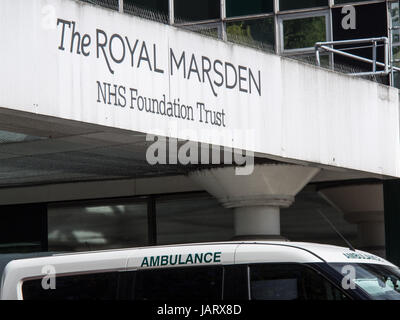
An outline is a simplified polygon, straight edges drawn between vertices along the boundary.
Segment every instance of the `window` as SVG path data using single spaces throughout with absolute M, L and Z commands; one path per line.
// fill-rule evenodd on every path
M 96 4 L 110 9 L 117 10 L 118 10 L 119 2 L 118 0 L 95 0 L 97 1 L 89 0 L 82 0 L 80 1 L 86 2 L 92 4 Z
M 24 300 L 116 300 L 118 297 L 118 272 L 112 272 L 108 273 L 102 273 L 81 275 L 63 276 L 57 277 L 55 282 L 56 286 L 55 290 L 50 289 L 46 290 L 42 288 L 42 279 L 28 280 L 23 283 L 22 288 L 23 296 Z
M 398 45 L 397 45 L 393 47 L 393 52 L 394 66 L 396 67 L 400 67 L 400 46 Z M 400 72 L 396 71 L 397 72 L 394 72 L 392 81 L 393 81 L 392 85 L 398 88 L 400 88 Z
M 241 0 L 226 0 L 226 16 L 229 17 L 249 15 L 269 13 L 273 13 L 273 0 L 249 0 L 245 1 Z
M 351 3 L 362 2 L 371 1 L 369 0 L 335 0 L 335 2 L 334 0 L 335 4 L 342 4 Z
M 47 251 L 47 208 L 45 204 L 35 204 L 32 205 L 1 206 L 0 211 L 0 253 L 15 253 Z
M 248 271 L 247 265 L 229 265 L 224 267 L 224 285 L 223 300 L 249 301 Z
M 317 42 L 326 40 L 325 17 L 312 17 L 310 18 L 303 18 L 292 20 L 287 20 L 283 22 L 284 34 L 284 49 L 294 49 L 311 47 Z
M 204 0 L 200 1 L 194 0 L 174 0 L 175 12 L 175 17 L 177 21 L 181 20 L 182 22 L 189 21 L 196 21 L 207 20 L 220 19 L 221 15 L 220 0 Z
M 66 205 L 53 205 L 48 207 L 48 238 L 50 251 L 86 251 L 104 249 L 122 248 L 140 246 L 148 244 L 148 229 L 147 202 L 133 201 L 131 203 L 115 201 L 110 200 L 108 203 L 98 204 L 90 202 L 86 203 Z
M 74 252 L 135 247 L 148 245 L 214 241 L 223 241 L 231 239 L 234 235 L 232 210 L 224 208 L 216 199 L 205 193 L 197 193 L 117 199 L 107 199 L 66 203 L 57 203 L 48 205 L 48 237 L 47 228 L 43 234 L 50 252 Z M 213 24 L 207 24 L 207 29 L 199 29 L 195 31 L 210 35 L 220 32 Z M 44 219 L 44 227 L 46 227 L 46 219 Z M 46 214 L 46 206 L 44 208 Z
M 138 271 L 136 273 L 135 288 L 133 298 L 135 300 L 170 300 L 168 301 L 199 300 L 205 301 L 214 300 L 222 300 L 222 282 L 223 276 L 222 267 L 193 267 L 191 268 L 178 268 Z
M 399 2 L 395 2 L 397 3 L 391 3 L 390 6 L 390 16 L 391 22 L 393 27 L 400 27 L 400 11 Z M 392 43 L 398 45 L 400 45 L 400 33 L 399 29 L 394 29 L 392 35 Z
M 330 266 L 334 268 L 339 274 L 347 274 L 348 271 L 344 272 L 344 267 L 348 268 L 353 267 L 355 277 L 353 280 L 357 287 L 361 288 L 373 300 L 400 300 L 400 269 L 384 265 L 366 264 L 367 263 L 353 264 L 331 263 Z
M 184 28 L 203 35 L 212 37 L 217 38 L 221 38 L 222 30 L 222 24 L 220 23 L 204 23 L 202 24 L 186 25 Z
M 278 20 L 280 31 L 280 44 L 282 53 L 289 52 L 306 52 L 304 51 L 314 52 L 314 46 L 316 42 L 329 41 L 331 38 L 330 33 L 329 12 L 325 11 L 325 12 L 312 13 L 296 14 L 280 16 Z
M 134 12 L 135 8 L 139 8 L 148 10 L 152 12 L 156 12 L 161 13 L 167 16 L 168 16 L 169 9 L 169 5 L 168 0 L 124 0 L 124 11 L 129 12 Z
M 268 17 L 261 19 L 255 19 L 238 21 L 226 22 L 227 30 L 227 37 L 229 41 L 242 43 L 246 44 L 257 43 L 261 43 L 265 44 L 271 48 L 274 48 L 275 37 L 274 34 L 274 17 Z
M 180 196 L 168 199 L 164 198 L 157 199 L 156 203 L 157 229 L 157 244 L 163 244 L 184 243 L 210 241 L 222 241 L 231 239 L 234 235 L 233 220 L 233 216 L 232 211 L 221 206 L 216 199 L 206 194 L 199 196 L 187 196 L 187 198 Z
M 286 10 L 301 9 L 306 8 L 317 7 L 328 6 L 328 0 L 280 0 L 279 3 L 279 11 Z
M 250 265 L 250 294 L 252 300 L 346 300 L 347 298 L 343 293 L 315 271 L 306 266 L 298 264 L 260 264 L 260 265 Z

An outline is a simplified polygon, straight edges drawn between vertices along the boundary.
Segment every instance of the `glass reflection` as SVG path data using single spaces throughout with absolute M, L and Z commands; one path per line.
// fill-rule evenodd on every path
M 316 42 L 326 41 L 326 25 L 324 16 L 320 16 L 318 17 L 314 17 L 285 20 L 283 21 L 284 39 L 284 49 L 287 50 L 291 49 L 308 48 L 313 48 Z
M 142 246 L 147 244 L 147 203 L 138 203 L 134 204 L 122 204 L 103 206 L 84 206 L 62 207 L 50 207 L 48 216 L 49 230 L 49 250 L 56 251 L 81 251 Z
M 227 34 L 228 40 L 233 42 L 254 44 L 258 43 L 266 45 L 273 49 L 274 45 L 275 38 L 274 33 L 274 21 L 273 17 L 270 17 L 262 19 L 248 20 L 236 21 L 227 23 Z

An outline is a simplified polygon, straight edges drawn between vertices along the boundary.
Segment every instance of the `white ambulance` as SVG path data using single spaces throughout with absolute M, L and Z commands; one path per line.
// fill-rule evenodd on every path
M 1 300 L 99 300 L 202 301 L 233 300 L 237 301 L 254 300 L 355 300 L 361 299 L 400 300 L 400 271 L 398 267 L 379 257 L 365 252 L 334 246 L 318 244 L 288 242 L 246 241 L 244 242 L 231 242 L 190 244 L 56 255 L 45 257 L 13 260 L 5 266 L 2 277 L 0 296 Z

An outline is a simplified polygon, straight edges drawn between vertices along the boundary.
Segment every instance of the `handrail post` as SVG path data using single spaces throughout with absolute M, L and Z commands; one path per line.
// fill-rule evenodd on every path
M 174 0 L 169 0 L 168 3 L 169 11 L 168 9 L 169 17 L 169 23 L 170 25 L 174 25 L 175 23 L 174 5 Z
M 390 49 L 391 51 L 391 39 L 392 35 L 390 33 L 390 39 L 386 38 L 385 38 L 384 42 L 385 56 L 384 54 L 385 73 L 387 74 L 391 73 L 391 79 L 393 75 L 392 63 L 391 58 L 392 60 Z M 391 81 L 393 80 L 392 78 Z
M 321 66 L 320 59 L 319 45 L 318 42 L 315 46 L 316 54 L 315 52 L 316 56 L 316 62 L 318 67 L 320 67 Z

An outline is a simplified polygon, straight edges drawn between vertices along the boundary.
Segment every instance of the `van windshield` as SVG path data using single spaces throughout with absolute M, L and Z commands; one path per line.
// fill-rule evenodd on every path
M 343 289 L 352 289 L 349 285 L 351 280 L 356 286 L 362 290 L 373 300 L 400 300 L 400 270 L 397 268 L 385 265 L 369 264 L 360 264 L 331 263 L 330 266 L 343 275 L 342 287 L 348 286 Z

